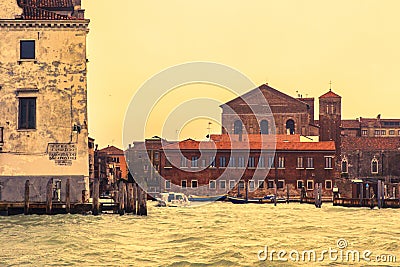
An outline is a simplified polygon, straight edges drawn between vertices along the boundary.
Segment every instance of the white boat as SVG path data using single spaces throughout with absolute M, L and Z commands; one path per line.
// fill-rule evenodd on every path
M 157 206 L 162 207 L 181 207 L 190 206 L 190 202 L 185 194 L 181 193 L 171 192 L 166 192 L 168 193 L 163 193 L 159 194 L 162 196 L 159 198 L 157 198 L 158 203 Z

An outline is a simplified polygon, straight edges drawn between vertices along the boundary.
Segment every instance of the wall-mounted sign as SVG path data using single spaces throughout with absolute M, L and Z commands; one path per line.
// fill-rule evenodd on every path
M 77 159 L 76 158 L 77 154 L 77 149 L 75 144 L 61 143 L 50 143 L 49 142 L 48 147 L 49 160 L 54 160 L 57 166 L 58 165 L 64 166 L 68 166 L 72 165 L 72 161 Z

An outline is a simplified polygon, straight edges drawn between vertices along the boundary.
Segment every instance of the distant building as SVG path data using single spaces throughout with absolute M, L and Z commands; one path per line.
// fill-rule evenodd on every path
M 308 195 L 312 197 L 315 183 L 323 183 L 323 195 L 331 197 L 333 188 L 337 174 L 335 168 L 335 146 L 333 141 L 319 142 L 301 142 L 299 134 L 290 138 L 278 135 L 276 144 L 269 142 L 264 143 L 258 135 L 248 137 L 249 141 L 231 141 L 227 135 L 214 135 L 211 141 L 200 142 L 190 139 L 164 146 L 161 151 L 161 164 L 160 173 L 164 180 L 162 191 L 182 191 L 189 194 L 222 194 L 230 191 L 230 195 L 244 195 L 245 183 L 249 190 L 249 197 L 261 197 L 274 193 L 274 184 L 277 183 L 278 195 L 286 196 L 287 187 L 290 191 L 290 195 L 299 197 L 303 185 L 308 191 Z M 169 158 L 165 157 L 168 152 Z
M 94 163 L 94 175 L 100 178 L 100 193 L 111 193 L 115 186 L 119 180 L 128 180 L 128 169 L 127 164 L 125 158 L 124 151 L 114 146 L 109 146 L 99 150 L 95 150 Z
M 71 201 L 76 202 L 86 201 L 88 197 L 89 182 L 87 100 L 87 71 L 86 42 L 89 20 L 85 19 L 79 0 L 49 1 L 23 0 L 4 0 L 1 5 L 0 14 L 0 148 L 0 201 L 23 201 L 25 180 L 31 180 L 31 201 L 44 201 L 46 197 L 45 190 L 47 182 L 52 178 L 54 185 L 60 189 L 61 199 L 65 201 L 65 186 L 67 178 L 71 180 Z

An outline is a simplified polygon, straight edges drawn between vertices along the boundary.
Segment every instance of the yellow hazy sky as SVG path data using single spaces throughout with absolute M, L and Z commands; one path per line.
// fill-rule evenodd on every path
M 329 81 L 333 80 L 332 90 L 342 96 L 342 117 L 349 119 L 360 117 L 376 117 L 379 113 L 384 118 L 400 118 L 399 103 L 400 40 L 400 0 L 344 0 L 334 1 L 312 0 L 257 0 L 253 1 L 233 0 L 206 0 L 200 1 L 188 0 L 148 1 L 126 0 L 83 0 L 87 18 L 91 19 L 88 41 L 88 95 L 90 135 L 95 138 L 100 147 L 112 144 L 122 147 L 122 132 L 125 113 L 132 97 L 145 81 L 166 68 L 186 62 L 199 61 L 216 62 L 237 69 L 248 77 L 257 85 L 265 83 L 291 96 L 296 96 L 296 90 L 304 96 L 317 97 L 329 90 Z M 198 139 L 208 132 L 206 120 L 181 130 L 180 138 L 193 137 Z M 204 94 L 212 92 L 207 85 L 190 85 L 174 91 L 190 98 L 197 89 Z M 171 93 L 169 104 L 159 107 L 161 121 L 167 110 L 180 103 Z M 230 99 L 232 95 L 223 92 L 209 96 L 222 102 Z M 212 132 L 218 132 L 218 124 L 214 122 Z M 152 129 L 147 134 L 157 133 L 157 129 Z M 151 115 L 157 119 L 157 114 Z

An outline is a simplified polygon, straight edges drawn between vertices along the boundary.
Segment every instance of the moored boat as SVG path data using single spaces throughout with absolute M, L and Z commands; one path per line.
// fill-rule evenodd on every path
M 227 199 L 234 204 L 259 204 L 274 203 L 274 200 L 275 196 L 273 195 L 268 195 L 263 198 L 255 198 L 247 199 L 235 197 L 228 196 Z M 277 202 L 285 202 L 286 200 L 287 199 L 281 198 L 277 198 Z
M 161 197 L 157 198 L 158 204 L 155 206 L 162 207 L 183 207 L 190 206 L 190 202 L 185 194 L 181 193 L 172 192 L 168 192 L 166 193 L 160 193 Z
M 189 195 L 188 199 L 189 201 L 198 202 L 206 202 L 221 201 L 226 199 L 227 195 L 223 195 L 209 196 L 203 196 Z

